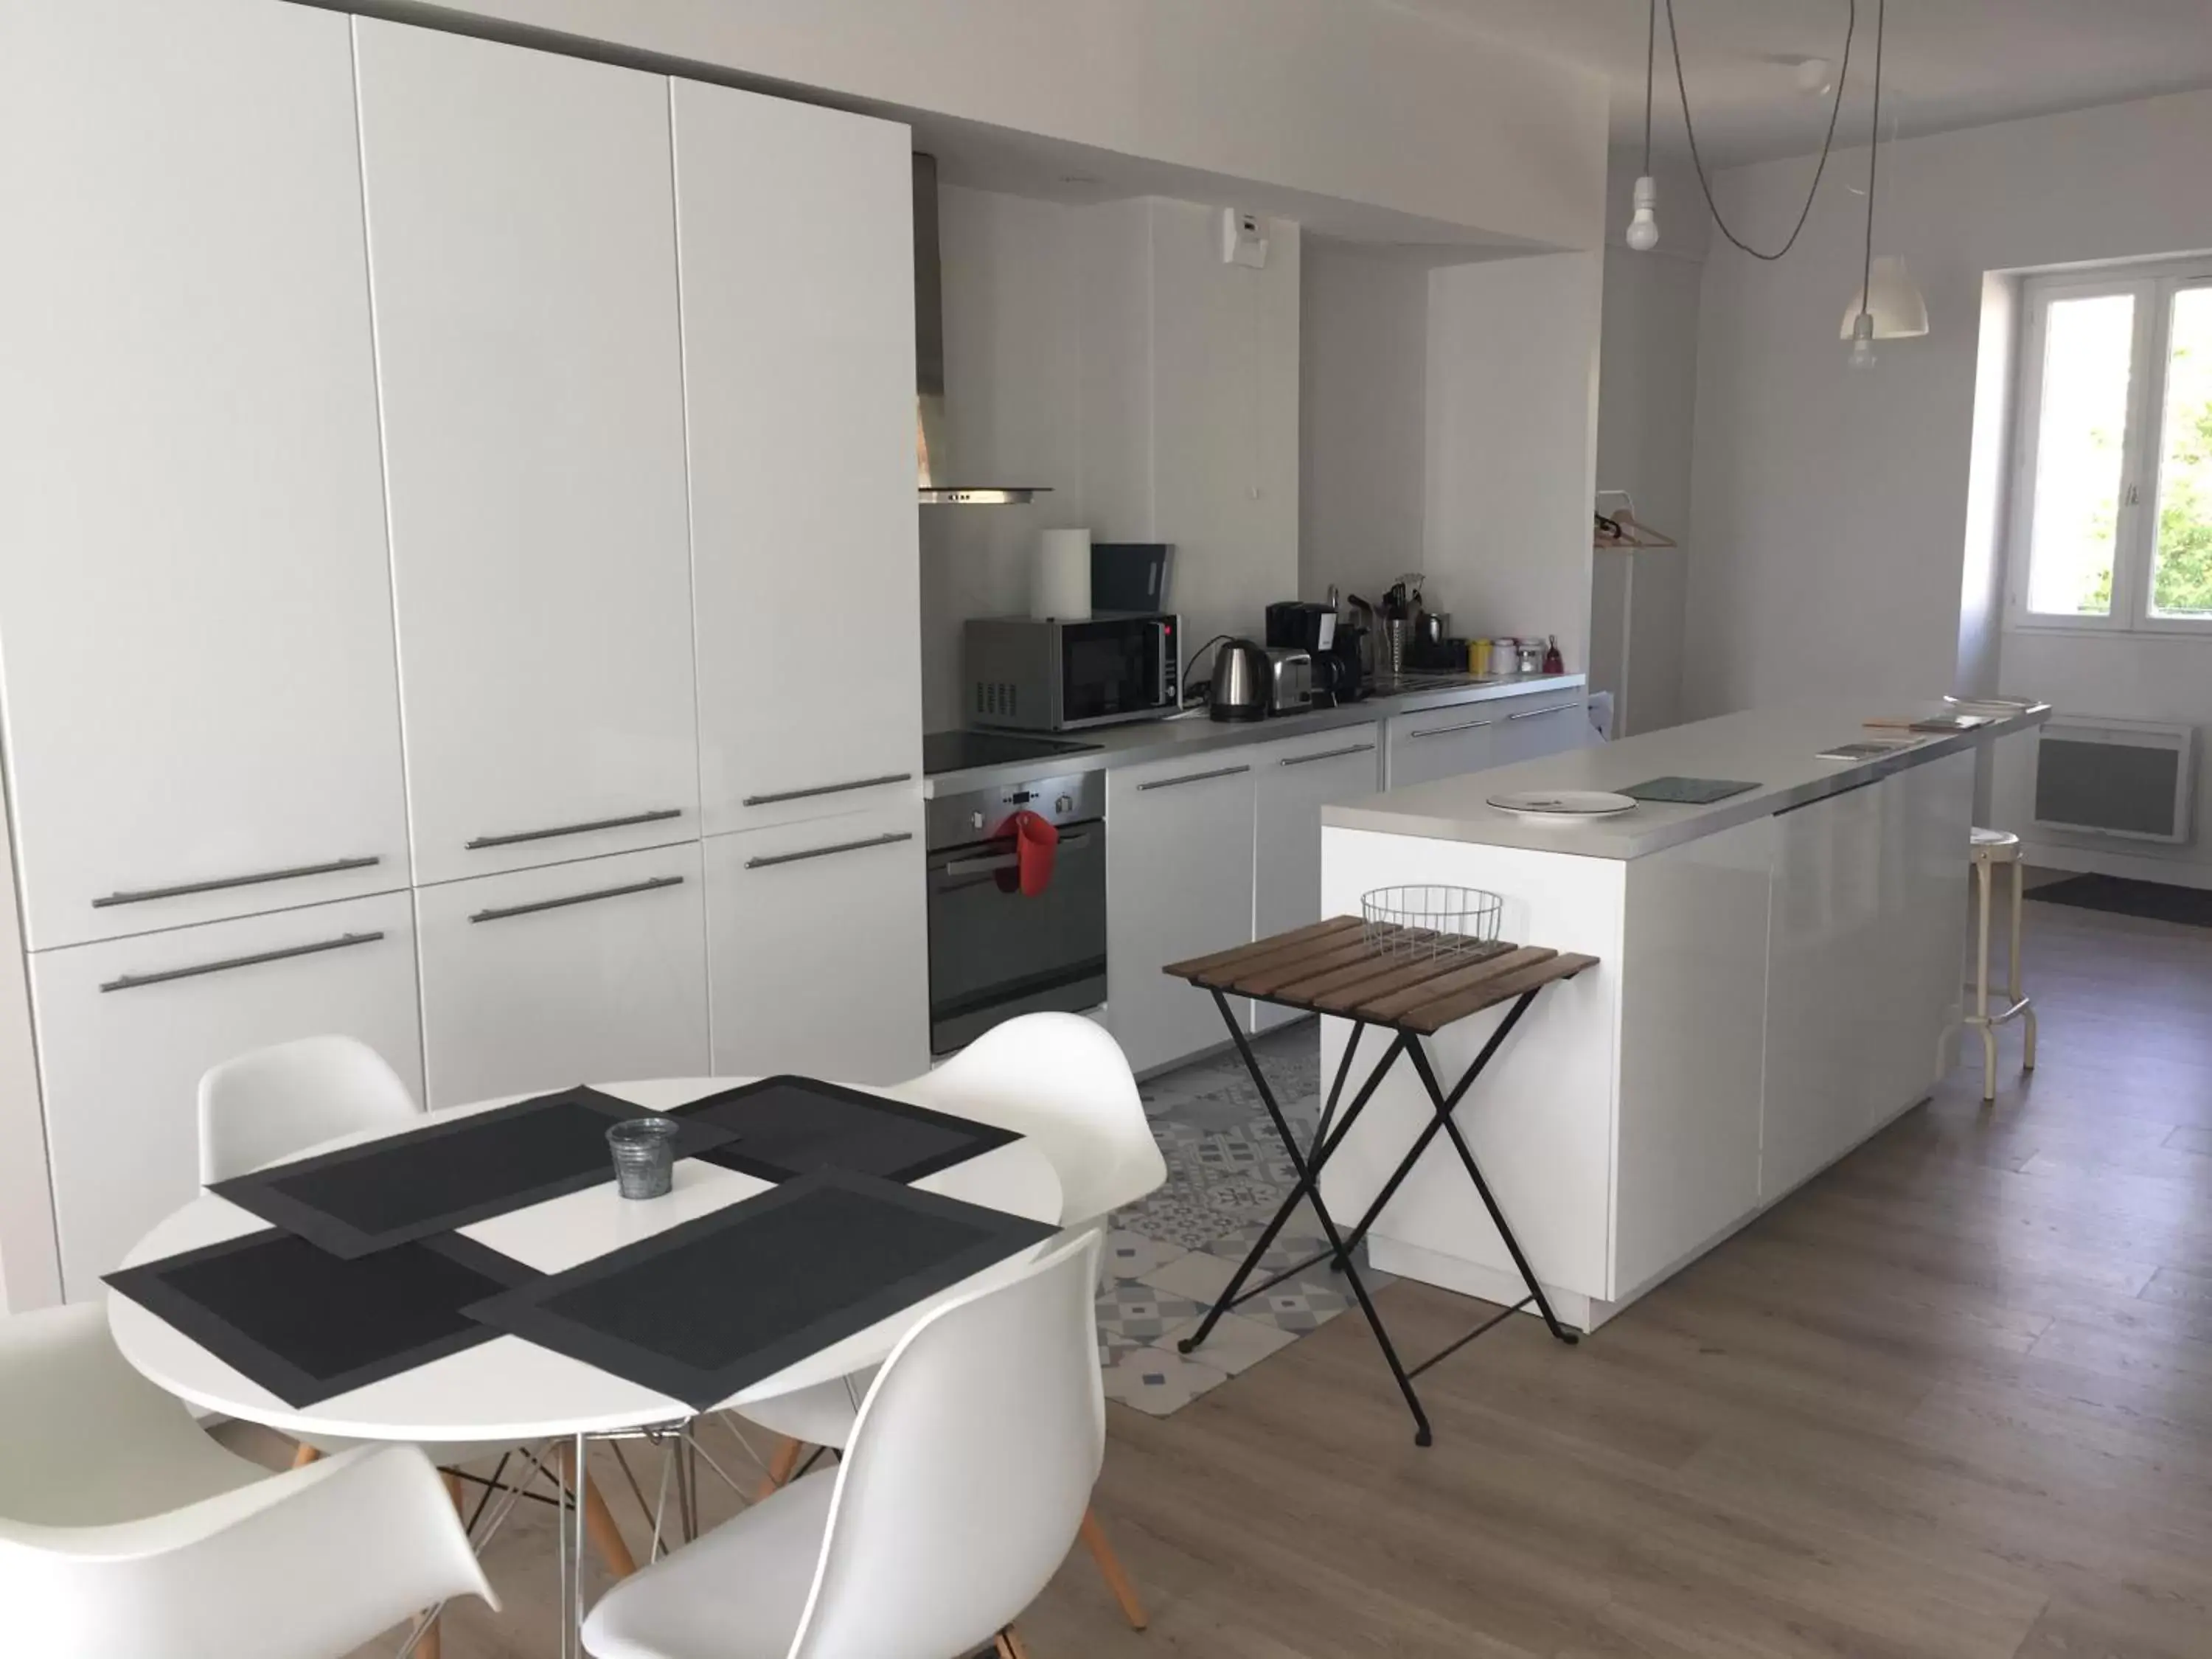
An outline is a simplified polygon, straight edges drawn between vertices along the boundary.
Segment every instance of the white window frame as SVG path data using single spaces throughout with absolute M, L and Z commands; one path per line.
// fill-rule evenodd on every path
M 2029 276 L 2021 283 L 2022 331 L 2014 398 L 2014 462 L 2006 510 L 2007 580 L 2004 620 L 2007 631 L 2027 633 L 2152 635 L 2212 638 L 2212 617 L 2154 617 L 2150 609 L 2155 556 L 2160 454 L 2145 451 L 2164 416 L 2173 295 L 2186 289 L 2212 286 L 2212 255 L 2154 263 L 2137 263 Z M 2113 604 L 2106 616 L 2029 612 L 2027 607 L 2036 459 L 2049 310 L 2055 301 L 2124 294 L 2135 298 L 2127 420 L 2121 463 L 2120 498 L 2114 532 Z

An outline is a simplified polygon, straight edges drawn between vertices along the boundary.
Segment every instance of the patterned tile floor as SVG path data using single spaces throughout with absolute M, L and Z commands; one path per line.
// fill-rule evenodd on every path
M 1176 1352 L 1175 1341 L 1194 1331 L 1297 1179 L 1251 1079 L 1234 1052 L 1226 1052 L 1153 1079 L 1140 1089 L 1169 1171 L 1162 1188 L 1115 1216 L 1106 1264 L 1115 1283 L 1098 1301 L 1100 1357 L 1108 1397 L 1162 1417 L 1280 1350 L 1346 1310 L 1349 1294 L 1324 1266 L 1288 1281 L 1224 1316 L 1202 1346 L 1188 1358 Z M 1302 1142 L 1310 1139 L 1320 1108 L 1317 1025 L 1308 1020 L 1255 1041 L 1262 1071 Z M 1263 1261 L 1263 1277 L 1317 1253 L 1325 1240 L 1310 1208 L 1288 1224 Z M 1387 1282 L 1362 1265 L 1370 1286 Z

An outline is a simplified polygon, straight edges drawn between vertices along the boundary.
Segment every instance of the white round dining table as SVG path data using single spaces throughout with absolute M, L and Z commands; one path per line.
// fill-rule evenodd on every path
M 684 1422 L 701 1413 L 685 1402 L 508 1334 L 303 1407 L 288 1404 L 149 1310 L 111 1290 L 106 1306 L 114 1340 L 131 1364 L 161 1388 L 197 1407 L 300 1437 L 422 1443 L 514 1444 L 613 1433 Z M 678 1159 L 670 1195 L 648 1201 L 620 1199 L 612 1180 L 460 1228 L 463 1236 L 543 1273 L 559 1273 L 768 1189 L 772 1182 L 694 1158 Z M 1014 1274 L 1036 1251 L 1030 1249 L 994 1265 L 750 1384 L 713 1409 L 734 1408 L 854 1373 L 883 1362 L 903 1335 L 936 1307 Z M 913 1182 L 913 1187 L 1049 1224 L 1061 1218 L 1061 1188 L 1051 1164 L 1032 1141 L 1021 1138 Z M 125 1266 L 150 1262 L 270 1227 L 264 1219 L 204 1189 L 149 1231 L 129 1255 Z M 592 1085 L 649 1111 L 667 1109 L 754 1079 L 701 1077 Z M 521 1094 L 444 1109 L 422 1120 L 430 1122 L 509 1104 Z M 300 1158 L 378 1137 L 356 1133 L 290 1154 Z M 872 1091 L 898 1099 L 896 1086 Z

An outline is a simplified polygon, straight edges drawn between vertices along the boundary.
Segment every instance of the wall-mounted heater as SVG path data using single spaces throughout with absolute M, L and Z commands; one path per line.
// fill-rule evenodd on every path
M 2117 718 L 2054 717 L 2039 732 L 2033 784 L 2034 822 L 2037 828 L 2169 843 L 2191 840 L 2194 727 Z

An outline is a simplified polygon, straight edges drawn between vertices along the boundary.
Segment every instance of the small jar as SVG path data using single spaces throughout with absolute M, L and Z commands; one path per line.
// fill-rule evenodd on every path
M 1518 672 L 1516 654 L 1518 641 L 1511 636 L 1499 636 L 1492 641 L 1489 672 L 1493 676 L 1510 675 Z
M 1478 677 L 1486 676 L 1491 672 L 1492 643 L 1488 639 L 1478 639 L 1468 641 L 1468 665 L 1469 673 Z
M 613 1124 L 606 1132 L 620 1197 L 628 1200 L 647 1200 L 665 1196 L 672 1191 L 675 1143 L 681 1128 L 675 1120 L 664 1116 L 644 1116 Z
M 1532 639 L 1519 642 L 1516 648 L 1517 673 L 1534 676 L 1541 672 L 1545 647 L 1540 641 Z

